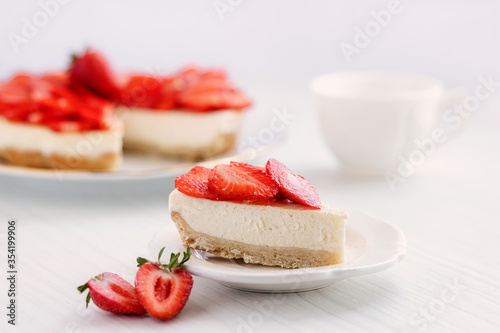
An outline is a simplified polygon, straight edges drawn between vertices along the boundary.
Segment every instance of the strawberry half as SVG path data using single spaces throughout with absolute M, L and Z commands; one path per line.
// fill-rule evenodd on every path
M 121 92 L 112 69 L 104 56 L 99 52 L 91 50 L 86 50 L 84 54 L 79 56 L 73 56 L 72 64 L 69 70 L 70 79 L 75 82 L 80 83 L 95 93 L 111 100 L 119 98 Z
M 175 186 L 180 192 L 192 197 L 209 199 L 212 200 L 219 200 L 217 193 L 210 188 L 208 180 L 212 170 L 204 167 L 196 166 L 190 170 L 187 174 L 183 174 L 175 179 Z
M 103 310 L 117 314 L 135 314 L 139 315 L 147 313 L 146 312 L 138 301 L 134 287 L 129 283 L 116 274 L 105 272 L 91 279 L 85 284 L 77 288 L 81 293 L 88 288 L 89 292 L 86 299 L 87 307 L 91 298 L 94 304 Z
M 264 201 L 272 198 L 277 194 L 279 189 L 277 183 L 263 171 L 260 169 L 245 163 L 231 162 L 231 164 L 222 164 L 215 167 L 209 177 L 209 186 L 219 194 L 223 198 L 231 200 L 241 200 Z
M 279 186 L 280 190 L 284 197 L 298 203 L 308 206 L 320 209 L 321 207 L 321 201 L 314 187 L 304 178 L 302 176 L 293 174 L 284 164 L 274 159 L 269 159 L 266 165 L 266 172 Z
M 180 253 L 175 254 L 171 254 L 169 265 L 161 265 L 160 260 L 164 247 L 158 257 L 158 261 L 154 263 L 142 258 L 137 258 L 139 269 L 137 273 L 135 283 L 136 293 L 140 303 L 147 312 L 152 316 L 161 320 L 167 320 L 172 318 L 179 314 L 185 305 L 189 297 L 193 284 L 193 280 L 190 273 L 181 268 L 181 265 L 189 259 L 190 255 L 190 249 L 188 248 L 180 262 L 178 260 Z

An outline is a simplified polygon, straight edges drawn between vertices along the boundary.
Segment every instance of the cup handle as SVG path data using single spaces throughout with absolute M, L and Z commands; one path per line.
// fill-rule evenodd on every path
M 438 126 L 444 130 L 449 139 L 456 137 L 459 133 L 464 126 L 453 126 L 453 117 L 457 117 L 456 113 L 462 106 L 463 101 L 468 94 L 467 88 L 461 87 L 457 87 L 445 90 L 442 98 L 439 104 L 439 115 L 436 126 Z

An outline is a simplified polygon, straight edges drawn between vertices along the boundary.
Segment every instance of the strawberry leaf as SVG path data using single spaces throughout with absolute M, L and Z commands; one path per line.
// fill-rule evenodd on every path
M 140 267 L 145 264 L 149 262 L 147 259 L 140 257 L 139 256 L 136 260 L 138 264 L 137 267 Z
M 90 291 L 89 291 L 86 298 L 86 308 L 88 308 L 88 305 L 91 299 L 91 296 Z
M 78 287 L 77 288 L 80 293 L 81 293 L 87 289 L 88 287 L 88 283 L 85 283 L 85 284 Z
M 158 257 L 158 261 L 160 261 L 162 255 L 165 249 L 165 247 L 163 247 L 160 251 Z
M 190 248 L 188 247 L 186 251 L 186 252 L 183 253 L 183 258 L 179 264 L 180 267 L 182 265 L 189 260 L 191 254 L 190 252 Z
M 180 255 L 180 253 L 174 254 L 172 253 L 171 257 L 170 262 L 167 266 L 168 271 L 169 270 L 172 270 L 173 268 L 178 266 L 179 264 L 178 259 Z

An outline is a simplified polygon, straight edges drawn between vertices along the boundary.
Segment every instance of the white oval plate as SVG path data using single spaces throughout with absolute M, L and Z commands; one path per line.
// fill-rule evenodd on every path
M 203 251 L 194 250 L 191 258 L 186 264 L 186 269 L 194 275 L 211 279 L 225 286 L 246 291 L 283 293 L 307 291 L 325 287 L 347 278 L 368 274 L 384 270 L 402 260 L 406 252 L 406 240 L 402 232 L 394 226 L 381 220 L 360 212 L 350 211 L 346 236 L 346 262 L 342 264 L 311 268 L 289 269 L 251 264 L 247 264 L 240 260 L 231 260 L 217 257 Z M 165 253 L 184 251 L 184 247 L 173 222 L 157 232 L 150 243 L 149 248 L 151 257 L 156 257 L 161 247 L 166 247 Z

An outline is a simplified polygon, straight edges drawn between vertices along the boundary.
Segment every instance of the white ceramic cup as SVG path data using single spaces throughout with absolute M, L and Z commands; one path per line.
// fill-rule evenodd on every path
M 396 169 L 401 158 L 411 150 L 419 140 L 423 140 L 431 134 L 431 130 L 437 126 L 437 119 L 445 104 L 458 99 L 456 90 L 446 91 L 441 82 L 433 78 L 412 74 L 377 72 L 345 72 L 320 76 L 313 80 L 311 89 L 316 99 L 322 131 L 327 143 L 340 162 L 344 174 L 358 176 L 382 175 Z

